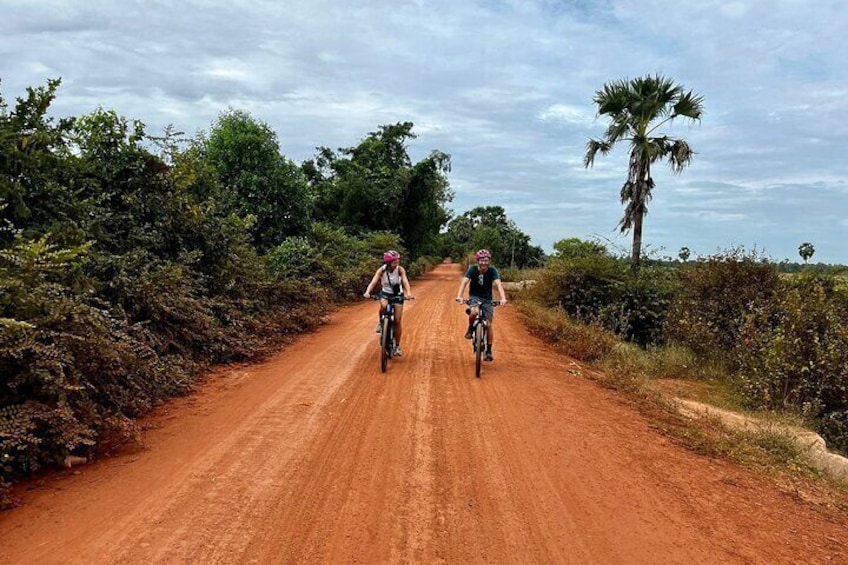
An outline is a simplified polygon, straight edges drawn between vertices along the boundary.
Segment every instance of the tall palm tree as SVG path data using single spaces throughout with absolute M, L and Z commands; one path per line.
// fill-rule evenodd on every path
M 644 217 L 654 184 L 651 174 L 651 165 L 665 159 L 674 173 L 680 173 L 691 161 L 694 153 L 686 141 L 661 135 L 656 131 L 662 126 L 670 123 L 677 117 L 699 122 L 703 112 L 703 97 L 690 91 L 685 92 L 683 87 L 660 75 L 614 81 L 604 85 L 603 89 L 597 91 L 593 99 L 598 108 L 598 116 L 608 116 L 610 121 L 604 136 L 600 139 L 591 139 L 587 144 L 584 167 L 592 166 L 597 154 L 606 155 L 620 142 L 629 143 L 630 151 L 629 165 L 627 178 L 621 190 L 621 202 L 626 205 L 624 215 L 619 224 L 622 233 L 633 229 L 633 240 L 631 256 L 631 267 L 634 273 L 638 272 L 641 254 L 642 226 Z

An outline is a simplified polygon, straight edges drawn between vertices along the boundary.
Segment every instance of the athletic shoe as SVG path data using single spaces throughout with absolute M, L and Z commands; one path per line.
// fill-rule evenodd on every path
M 398 357 L 402 357 L 403 356 L 403 352 L 401 346 L 397 346 L 394 351 L 394 356 Z
M 487 352 L 485 355 L 485 361 L 490 362 L 494 361 L 492 352 Z
M 378 334 L 382 333 L 382 323 L 380 322 L 378 322 L 375 328 L 375 333 L 379 333 Z
M 469 340 L 473 338 L 473 326 L 469 326 L 464 336 L 466 338 L 464 339 L 469 339 Z

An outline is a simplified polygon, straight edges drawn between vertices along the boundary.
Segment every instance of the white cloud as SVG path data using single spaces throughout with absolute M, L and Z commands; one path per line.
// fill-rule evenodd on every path
M 555 121 L 584 126 L 590 126 L 594 121 L 594 114 L 584 106 L 583 107 L 564 104 L 554 104 L 549 106 L 538 114 L 539 119 L 546 121 Z

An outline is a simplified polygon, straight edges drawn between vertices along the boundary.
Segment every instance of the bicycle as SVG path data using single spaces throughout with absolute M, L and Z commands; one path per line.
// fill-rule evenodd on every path
M 385 313 L 381 313 L 380 322 L 381 333 L 380 338 L 380 347 L 381 351 L 380 362 L 381 372 L 386 373 L 389 360 L 394 356 L 396 347 L 395 338 L 395 325 L 394 304 L 401 304 L 406 300 L 412 300 L 401 295 L 396 297 L 386 298 L 388 304 Z M 383 296 L 378 294 L 369 296 L 373 300 L 380 300 Z
M 475 355 L 475 376 L 479 379 L 481 375 L 482 357 L 488 346 L 488 331 L 489 321 L 485 315 L 485 309 L 481 307 L 477 316 L 472 326 L 472 348 Z M 481 299 L 464 299 L 462 303 L 469 306 L 476 305 L 481 305 L 486 302 L 491 303 L 493 307 L 501 306 L 501 302 Z

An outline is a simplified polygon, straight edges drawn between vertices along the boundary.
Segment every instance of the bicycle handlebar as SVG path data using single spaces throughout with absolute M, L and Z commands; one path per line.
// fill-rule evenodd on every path
M 379 294 L 372 294 L 367 297 L 372 300 L 379 300 L 385 298 L 388 300 L 396 300 L 401 297 L 403 300 L 414 300 L 414 297 L 404 296 L 403 295 L 395 297 L 384 297 Z
M 467 305 L 471 305 L 475 303 L 487 302 L 492 304 L 494 308 L 495 307 L 502 305 L 502 301 L 479 299 L 472 300 L 468 299 L 463 299 L 461 304 Z

